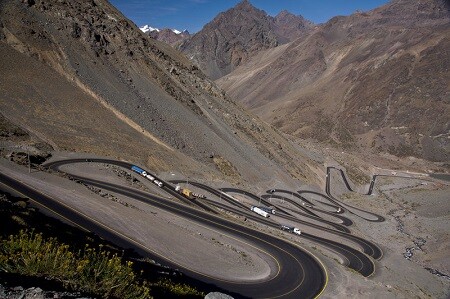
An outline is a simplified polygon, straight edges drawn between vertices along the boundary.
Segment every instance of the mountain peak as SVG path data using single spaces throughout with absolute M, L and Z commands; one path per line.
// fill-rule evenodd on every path
M 255 7 L 251 4 L 249 0 L 243 0 L 234 7 L 226 11 L 221 13 L 190 39 L 186 40 L 179 48 L 199 65 L 202 71 L 208 75 L 213 79 L 217 79 L 229 73 L 260 51 L 276 47 L 280 44 L 286 43 L 303 36 L 313 28 L 313 24 L 307 20 L 300 16 L 296 16 L 286 10 L 280 12 L 276 18 L 269 16 L 266 12 Z
M 275 18 L 283 18 L 287 16 L 296 16 L 290 12 L 286 10 L 283 10 L 279 12 Z
M 244 0 L 240 2 L 233 8 L 231 10 L 243 11 L 248 12 L 258 11 L 258 12 L 262 10 L 260 10 L 253 5 L 252 4 L 251 2 L 247 0 Z
M 273 18 L 274 22 L 274 30 L 278 37 L 281 43 L 285 43 L 296 39 L 306 34 L 314 28 L 314 23 L 304 18 L 300 15 L 297 16 L 286 10 L 282 10 L 278 15 Z
M 255 7 L 247 0 L 243 0 L 234 7 L 220 14 L 210 22 L 203 27 L 203 29 L 180 46 L 181 50 L 199 64 L 201 69 L 213 79 L 219 78 L 233 70 L 251 57 L 259 51 L 275 47 L 278 45 L 278 40 L 272 28 L 273 18 L 267 15 L 267 13 Z
M 140 30 L 145 33 L 155 31 L 159 32 L 160 30 L 158 28 L 154 28 L 148 25 L 144 25 L 145 26 L 139 27 Z
M 444 108 L 442 100 L 449 98 L 448 91 L 450 56 L 450 40 L 442 37 L 450 34 L 450 2 L 446 0 L 423 0 L 419 1 L 395 0 L 383 6 L 367 12 L 359 12 L 346 17 L 336 17 L 312 30 L 305 27 L 307 35 L 300 36 L 287 47 L 278 49 L 277 55 L 256 55 L 244 66 L 217 82 L 228 94 L 244 103 L 261 117 L 270 120 L 271 124 L 288 134 L 340 144 L 343 148 L 355 146 L 378 153 L 382 152 L 403 157 L 411 156 L 432 161 L 449 161 L 449 145 L 444 136 L 448 136 L 448 115 L 449 104 Z M 288 36 L 301 30 L 302 23 L 294 24 L 285 12 L 277 16 L 278 35 Z M 323 124 L 317 125 L 325 114 L 331 120 L 329 132 L 323 131 Z
M 250 2 L 249 0 L 243 0 L 237 4 L 236 7 L 254 7 Z

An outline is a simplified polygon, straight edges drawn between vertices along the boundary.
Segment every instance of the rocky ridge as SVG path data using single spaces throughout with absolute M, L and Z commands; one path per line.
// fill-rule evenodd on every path
M 449 129 L 450 121 L 449 89 L 450 75 L 449 46 L 450 14 L 448 1 L 434 0 L 416 2 L 397 0 L 370 12 L 359 12 L 347 17 L 335 17 L 306 36 L 281 47 L 261 52 L 254 59 L 216 82 L 234 98 L 238 99 L 255 113 L 286 133 L 303 138 L 312 138 L 346 150 L 370 149 L 375 153 L 386 153 L 399 157 L 412 156 L 445 163 L 450 157 Z
M 229 73 L 244 63 L 261 50 L 270 49 L 299 37 L 312 29 L 313 24 L 301 17 L 293 15 L 285 11 L 274 17 L 269 16 L 266 12 L 256 8 L 247 0 L 243 0 L 234 7 L 220 14 L 213 20 L 204 26 L 202 30 L 183 42 L 179 47 L 182 52 L 195 63 L 196 63 L 203 72 L 213 79 L 217 79 Z

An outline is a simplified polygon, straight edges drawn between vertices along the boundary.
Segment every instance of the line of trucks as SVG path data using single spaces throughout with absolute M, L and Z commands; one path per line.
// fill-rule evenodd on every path
M 161 188 L 165 185 L 163 183 L 152 176 L 144 170 L 139 167 L 135 166 L 132 166 L 131 169 L 140 175 L 146 178 L 151 181 L 156 185 Z M 201 194 L 195 193 L 190 190 L 186 188 L 180 188 L 182 187 L 178 185 L 175 187 L 175 191 L 179 193 L 185 197 L 189 199 L 200 198 L 205 198 L 205 196 Z
M 189 199 L 200 198 L 205 198 L 205 196 L 201 194 L 195 193 L 190 190 L 186 188 L 182 188 L 178 184 L 175 188 L 175 191 L 179 193 L 185 197 Z M 148 173 L 144 170 L 136 166 L 132 166 L 131 169 L 140 175 L 150 180 L 156 185 L 161 188 L 165 185 L 164 184 Z M 275 210 L 269 207 L 259 206 L 253 206 L 249 209 L 254 212 L 266 218 L 270 217 L 269 214 L 275 214 L 276 212 Z M 300 236 L 301 232 L 299 228 L 292 227 L 285 225 L 281 225 L 282 230 L 291 232 Z
M 154 177 L 149 174 L 144 170 L 136 166 L 132 166 L 131 169 L 137 173 L 148 179 L 154 183 L 156 185 L 161 188 L 165 185 L 162 182 L 158 180 Z

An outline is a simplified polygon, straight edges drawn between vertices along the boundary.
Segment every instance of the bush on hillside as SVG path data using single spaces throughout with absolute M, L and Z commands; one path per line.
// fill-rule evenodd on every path
M 0 270 L 7 272 L 33 276 L 41 276 L 60 281 L 66 286 L 74 290 L 95 294 L 107 298 L 150 298 L 148 285 L 139 283 L 132 268 L 132 262 L 123 263 L 121 258 L 106 251 L 98 250 L 86 246 L 84 250 L 80 250 L 76 253 L 71 252 L 68 245 L 58 243 L 55 238 L 43 239 L 42 234 L 36 234 L 32 232 L 21 230 L 18 235 L 11 235 L 8 239 L 0 240 Z

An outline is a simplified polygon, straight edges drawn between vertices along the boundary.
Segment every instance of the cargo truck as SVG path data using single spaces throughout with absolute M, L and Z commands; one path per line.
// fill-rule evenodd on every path
M 132 166 L 131 169 L 141 175 L 145 177 L 147 175 L 146 171 L 145 171 L 142 169 L 136 166 Z
M 254 206 L 251 207 L 251 211 L 252 211 L 266 218 L 270 217 L 269 216 L 269 214 L 263 210 L 258 207 Z
M 190 190 L 186 188 L 180 188 L 182 187 L 178 185 L 175 187 L 175 191 L 176 191 L 185 197 L 189 199 L 200 198 L 204 198 L 206 197 L 202 194 L 195 193 Z
M 274 209 L 267 207 L 261 206 L 257 207 L 264 211 L 270 214 L 275 214 L 276 211 Z
M 294 227 L 293 231 L 292 231 L 294 234 L 301 235 L 301 230 L 297 228 Z
M 158 187 L 162 188 L 163 187 L 163 183 L 155 179 L 153 181 L 154 185 L 155 183 Z

